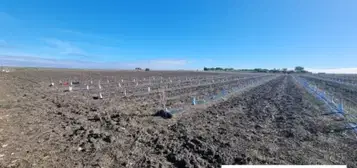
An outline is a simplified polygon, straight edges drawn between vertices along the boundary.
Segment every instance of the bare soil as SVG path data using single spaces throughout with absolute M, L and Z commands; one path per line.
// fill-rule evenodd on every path
M 243 164 L 347 164 L 351 167 L 357 167 L 357 141 L 355 135 L 348 131 L 333 133 L 329 133 L 330 123 L 339 123 L 328 117 L 322 115 L 326 111 L 325 107 L 297 85 L 290 75 L 283 75 L 236 94 L 224 100 L 202 106 L 190 107 L 183 112 L 176 115 L 171 119 L 164 119 L 153 115 L 160 107 L 160 103 L 157 99 L 157 95 L 127 97 L 113 96 L 100 100 L 93 100 L 86 92 L 61 93 L 43 89 L 43 82 L 50 76 L 55 80 L 62 79 L 77 73 L 84 80 L 89 78 L 82 75 L 83 71 L 62 71 L 58 72 L 53 70 L 40 72 L 18 72 L 2 74 L 0 85 L 0 92 L 2 96 L 0 102 L 0 167 L 186 167 L 218 167 L 222 165 Z M 129 78 L 133 76 L 142 78 L 156 75 L 168 77 L 202 77 L 208 75 L 223 75 L 219 74 L 192 72 L 97 72 L 102 76 L 119 76 Z M 203 94 L 210 91 L 215 92 L 208 86 L 198 86 L 191 89 L 179 89 L 172 93 L 172 101 L 167 103 L 177 104 L 184 103 L 189 100 L 188 93 Z M 214 88 L 226 88 L 249 83 L 247 78 L 238 82 L 224 82 Z

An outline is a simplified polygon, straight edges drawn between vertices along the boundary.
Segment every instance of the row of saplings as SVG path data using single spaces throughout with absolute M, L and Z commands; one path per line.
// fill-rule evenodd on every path
M 173 115 L 166 107 L 164 110 L 160 110 L 154 114 L 154 116 L 158 116 L 166 119 L 169 119 L 173 117 Z M 74 85 L 78 85 L 81 83 L 77 81 L 73 82 L 69 82 L 71 83 L 65 82 L 60 82 L 60 85 L 65 86 Z M 93 99 L 97 100 L 98 99 L 103 99 L 103 97 L 101 93 L 99 95 L 95 96 L 93 96 Z M 48 86 L 53 88 L 54 84 L 52 81 L 50 85 Z M 70 88 L 69 90 L 65 90 L 65 92 L 67 92 L 71 91 Z

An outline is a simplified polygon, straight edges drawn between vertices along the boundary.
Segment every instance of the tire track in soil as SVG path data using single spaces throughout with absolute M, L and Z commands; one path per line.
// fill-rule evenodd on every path
M 315 109 L 316 105 L 305 99 L 306 93 L 296 86 L 291 76 L 283 76 L 256 88 L 242 95 L 230 99 L 199 113 L 195 113 L 191 116 L 181 119 L 164 133 L 154 137 L 147 138 L 146 146 L 142 146 L 141 151 L 146 154 L 139 160 L 135 166 L 144 167 L 158 166 L 171 167 L 219 167 L 225 164 L 347 164 L 356 167 L 354 160 L 356 152 L 347 146 L 356 146 L 356 143 L 335 134 L 323 134 L 324 122 L 321 118 L 321 109 Z

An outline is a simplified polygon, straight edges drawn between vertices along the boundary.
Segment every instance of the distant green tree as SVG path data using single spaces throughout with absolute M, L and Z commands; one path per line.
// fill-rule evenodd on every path
M 224 71 L 234 71 L 234 69 L 232 68 L 224 68 Z
M 301 66 L 297 66 L 296 68 L 295 66 L 295 72 L 300 73 L 307 72 L 303 69 L 305 68 Z
M 261 68 L 256 68 L 252 71 L 257 72 L 261 72 Z
M 209 68 L 205 67 L 202 69 L 205 71 L 209 71 Z
M 283 68 L 282 71 L 282 73 L 287 73 L 287 68 Z
M 224 69 L 220 67 L 216 67 L 215 70 L 218 71 L 222 71 Z
M 262 73 L 266 73 L 270 71 L 268 69 L 256 68 L 252 71 Z
M 276 73 L 276 69 L 275 68 L 268 71 L 268 72 L 272 73 Z

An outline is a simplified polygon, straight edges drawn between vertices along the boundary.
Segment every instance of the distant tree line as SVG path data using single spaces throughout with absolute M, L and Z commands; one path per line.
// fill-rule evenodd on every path
M 135 70 L 138 71 L 143 71 L 143 69 L 139 67 L 136 67 Z M 150 69 L 149 68 L 145 68 L 145 71 L 150 71 Z
M 226 68 L 216 67 L 210 68 L 204 67 L 203 70 L 206 71 L 218 71 L 235 72 L 251 72 L 268 73 L 289 73 L 287 74 L 294 73 L 307 73 L 309 72 L 305 70 L 304 67 L 298 66 L 294 68 L 296 69 L 294 70 L 288 70 L 287 68 L 277 69 L 276 68 L 272 69 L 254 68 L 256 69 L 242 69 Z

